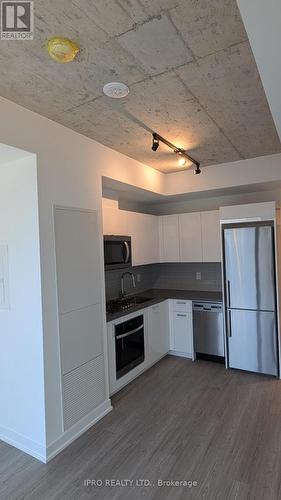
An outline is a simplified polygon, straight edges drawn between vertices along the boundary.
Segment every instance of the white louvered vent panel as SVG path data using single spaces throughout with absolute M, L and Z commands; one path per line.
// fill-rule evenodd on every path
M 63 381 L 63 396 L 64 418 L 64 430 L 68 429 L 104 401 L 105 397 L 104 363 L 103 355 L 101 355 L 96 358 L 86 363 L 72 371 L 66 374 L 62 377 Z

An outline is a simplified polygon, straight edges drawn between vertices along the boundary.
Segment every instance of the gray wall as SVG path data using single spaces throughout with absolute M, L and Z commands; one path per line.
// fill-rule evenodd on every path
M 137 284 L 136 292 L 138 293 L 153 288 L 159 288 L 189 290 L 221 291 L 221 263 L 171 263 L 169 264 L 155 264 L 144 266 L 133 267 L 128 270 L 135 274 Z M 106 298 L 107 300 L 118 297 L 120 292 L 120 283 L 123 270 L 117 270 L 115 271 L 107 271 L 105 274 Z M 125 283 L 128 293 L 134 293 L 129 276 Z M 196 273 L 201 271 L 201 280 L 196 280 Z

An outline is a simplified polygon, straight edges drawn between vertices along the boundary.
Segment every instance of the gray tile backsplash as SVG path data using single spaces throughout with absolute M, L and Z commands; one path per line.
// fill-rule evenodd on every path
M 118 297 L 120 295 L 121 287 L 121 278 L 122 274 L 126 271 L 134 273 L 136 281 L 136 288 L 137 289 L 133 290 L 131 281 L 129 277 L 125 277 L 125 290 L 129 293 L 127 294 L 138 293 L 153 288 L 153 269 L 154 265 L 146 265 L 142 266 L 138 266 L 126 269 L 114 270 L 110 270 L 105 272 L 105 277 L 106 299 L 107 300 Z
M 170 263 L 166 264 L 156 264 L 133 267 L 127 270 L 133 272 L 136 278 L 136 293 L 142 292 L 151 288 L 190 290 L 221 291 L 222 286 L 221 279 L 221 263 Z M 112 271 L 106 271 L 105 275 L 106 297 L 107 300 L 118 297 L 120 293 L 120 284 L 122 275 L 125 270 L 116 270 Z M 129 294 L 134 292 L 132 287 L 130 278 L 126 278 L 125 285 Z M 196 273 L 201 272 L 201 280 L 196 280 Z
M 157 264 L 154 266 L 153 279 L 153 288 L 160 288 L 186 290 L 221 291 L 222 286 L 221 279 L 221 263 L 170 263 L 168 264 Z M 196 280 L 196 273 L 201 273 L 201 280 Z

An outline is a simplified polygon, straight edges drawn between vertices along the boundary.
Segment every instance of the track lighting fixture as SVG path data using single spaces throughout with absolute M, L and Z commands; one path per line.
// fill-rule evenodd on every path
M 170 148 L 177 154 L 180 156 L 179 160 L 178 162 L 180 166 L 184 166 L 186 164 L 186 160 L 187 160 L 195 165 L 196 167 L 193 172 L 197 175 L 201 173 L 200 164 L 198 161 L 193 158 L 183 149 L 177 147 L 173 144 L 155 132 L 153 132 L 152 136 L 153 140 L 152 145 L 152 150 L 156 152 L 159 147 L 159 143 L 161 142 L 166 145 Z
M 153 133 L 153 136 L 152 149 L 155 153 L 159 147 L 159 140 L 156 133 Z

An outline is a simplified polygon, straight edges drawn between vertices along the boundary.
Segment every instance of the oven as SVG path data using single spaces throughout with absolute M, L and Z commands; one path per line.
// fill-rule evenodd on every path
M 119 379 L 134 368 L 143 362 L 145 358 L 144 324 L 144 318 L 143 314 L 138 316 L 117 325 L 115 325 L 115 346 L 116 368 L 116 379 Z
M 131 236 L 114 236 L 108 235 L 104 237 L 104 252 L 105 270 L 119 269 L 131 267 L 132 263 L 132 259 Z

